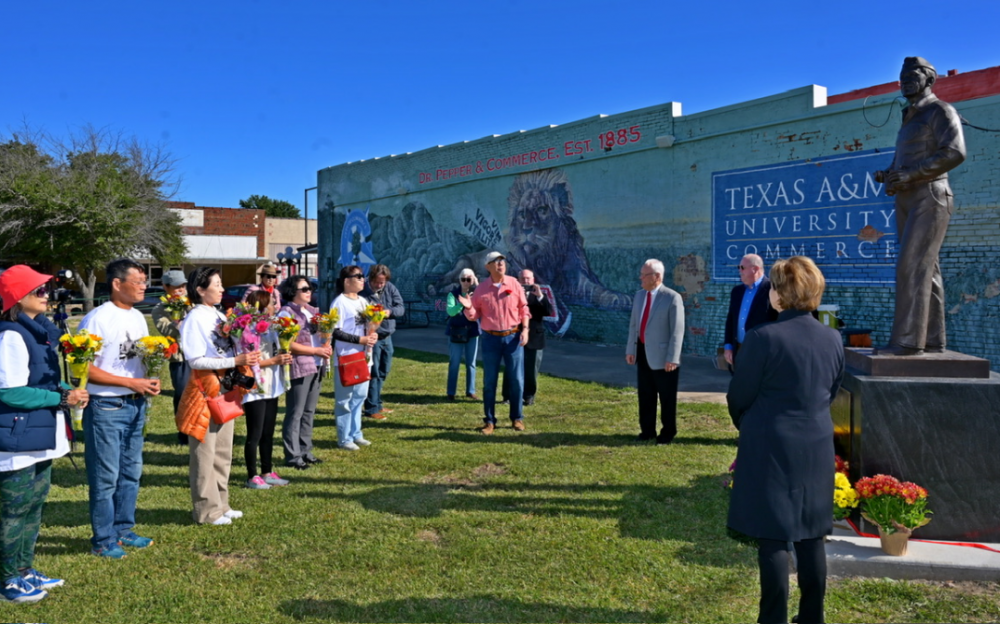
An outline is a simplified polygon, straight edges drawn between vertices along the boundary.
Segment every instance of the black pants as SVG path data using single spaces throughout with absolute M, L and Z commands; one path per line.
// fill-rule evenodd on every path
M 171 361 L 169 364 L 169 371 L 173 387 L 173 404 L 174 414 L 176 415 L 184 391 L 190 378 L 191 370 L 186 361 L 177 362 Z M 178 432 L 178 442 L 182 445 L 188 445 L 188 435 Z
M 676 410 L 679 375 L 679 367 L 670 373 L 661 368 L 656 370 L 651 369 L 646 358 L 644 343 L 637 343 L 636 356 L 640 432 L 643 437 L 651 437 L 656 436 L 657 402 L 659 398 L 662 427 L 659 439 L 670 442 L 677 434 L 676 420 Z
M 245 460 L 248 473 L 248 480 L 259 474 L 267 474 L 273 471 L 272 459 L 274 436 L 278 404 L 278 397 L 271 399 L 260 399 L 244 404 L 247 428 L 247 436 L 244 448 Z M 258 448 L 259 450 L 261 472 L 257 473 L 257 464 Z
M 764 624 L 789 622 L 787 606 L 789 591 L 788 558 L 787 541 L 759 539 L 758 561 L 760 570 L 760 581 L 761 593 L 758 622 Z M 826 560 L 824 538 L 820 538 L 794 542 L 797 561 L 798 581 L 801 594 L 797 622 L 804 624 L 824 624 L 824 601 L 826 585 Z

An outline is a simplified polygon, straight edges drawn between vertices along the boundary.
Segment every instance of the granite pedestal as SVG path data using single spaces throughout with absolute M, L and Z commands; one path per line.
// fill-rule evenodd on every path
M 883 473 L 924 486 L 929 492 L 929 508 L 934 512 L 931 523 L 915 531 L 914 538 L 986 542 L 1000 542 L 1000 378 L 1000 374 L 993 372 L 980 379 L 872 376 L 849 365 L 843 386 L 832 407 L 837 453 L 850 461 L 851 480 Z M 877 533 L 877 528 L 862 520 L 856 512 L 855 517 L 863 531 Z

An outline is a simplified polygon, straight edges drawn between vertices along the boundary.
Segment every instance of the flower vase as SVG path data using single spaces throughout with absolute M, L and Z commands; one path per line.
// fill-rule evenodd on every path
M 879 530 L 879 534 L 881 545 L 881 549 L 887 554 L 891 556 L 905 556 L 907 553 L 908 541 L 912 533 L 910 530 L 904 528 L 887 535 L 880 525 Z
M 81 363 L 73 363 L 69 364 L 71 377 L 76 380 L 75 385 L 76 389 L 85 389 L 88 381 L 90 362 L 83 362 Z M 78 407 L 70 408 L 72 427 L 74 431 L 82 431 L 83 408 Z

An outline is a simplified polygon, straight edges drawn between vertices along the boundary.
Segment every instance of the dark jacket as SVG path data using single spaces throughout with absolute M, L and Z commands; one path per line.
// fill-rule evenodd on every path
M 464 327 L 468 327 L 467 335 L 470 339 L 481 335 L 481 330 L 479 320 L 471 321 L 467 319 L 464 313 L 460 312 L 449 318 L 445 328 L 445 334 L 451 336 L 453 328 Z M 462 293 L 460 288 L 455 288 L 451 293 L 453 297 L 457 299 Z
M 366 282 L 365 288 L 361 291 L 360 295 L 372 303 L 376 303 L 381 305 L 390 311 L 390 316 L 380 324 L 376 332 L 380 340 L 394 333 L 396 326 L 396 319 L 403 316 L 405 312 L 405 308 L 402 296 L 396 287 L 388 280 L 380 293 L 376 294 Z
M 531 316 L 529 323 L 529 336 L 525 348 L 537 350 L 543 350 L 545 347 L 545 336 L 544 317 L 549 316 L 553 316 L 554 312 L 550 297 L 545 297 L 540 301 L 533 293 L 527 295 L 528 306 Z
M 28 387 L 56 392 L 53 397 L 54 406 L 30 409 L 17 407 L 0 402 L 0 452 L 24 452 L 54 449 L 56 438 L 56 409 L 61 398 L 59 394 L 61 377 L 58 357 L 55 346 L 58 342 L 59 332 L 52 323 L 41 314 L 34 320 L 22 313 L 16 322 L 0 322 L 0 332 L 13 331 L 21 336 L 28 350 Z
M 752 537 L 792 541 L 817 538 L 832 531 L 834 476 L 833 427 L 829 408 L 840 387 L 844 372 L 844 350 L 839 332 L 822 325 L 807 312 L 789 310 L 781 313 L 777 322 L 763 324 L 750 331 L 737 355 L 735 371 L 727 397 L 730 416 L 740 433 L 735 473 L 727 526 Z
M 746 322 L 745 331 L 749 334 L 749 330 L 763 323 L 776 320 L 778 315 L 776 311 L 770 306 L 769 297 L 771 286 L 769 279 L 764 277 L 754 296 Z M 726 321 L 724 335 L 724 343 L 736 347 L 737 343 L 739 314 L 746 286 L 741 283 L 732 289 L 730 297 L 729 309 Z

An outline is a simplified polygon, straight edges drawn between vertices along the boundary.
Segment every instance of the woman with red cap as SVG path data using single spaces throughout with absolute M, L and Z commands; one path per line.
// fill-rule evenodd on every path
M 42 509 L 50 488 L 52 460 L 70 452 L 65 415 L 70 406 L 85 406 L 88 400 L 87 390 L 72 390 L 61 381 L 57 347 L 61 333 L 45 316 L 48 304 L 48 282 L 52 276 L 41 274 L 24 265 L 17 265 L 0 274 L 0 296 L 2 300 L 0 319 L 0 516 L 2 520 L 0 563 L 2 578 L 1 597 L 12 603 L 35 602 L 46 597 L 48 589 L 63 585 L 63 580 L 48 577 L 33 568 L 34 550 L 41 522 Z

